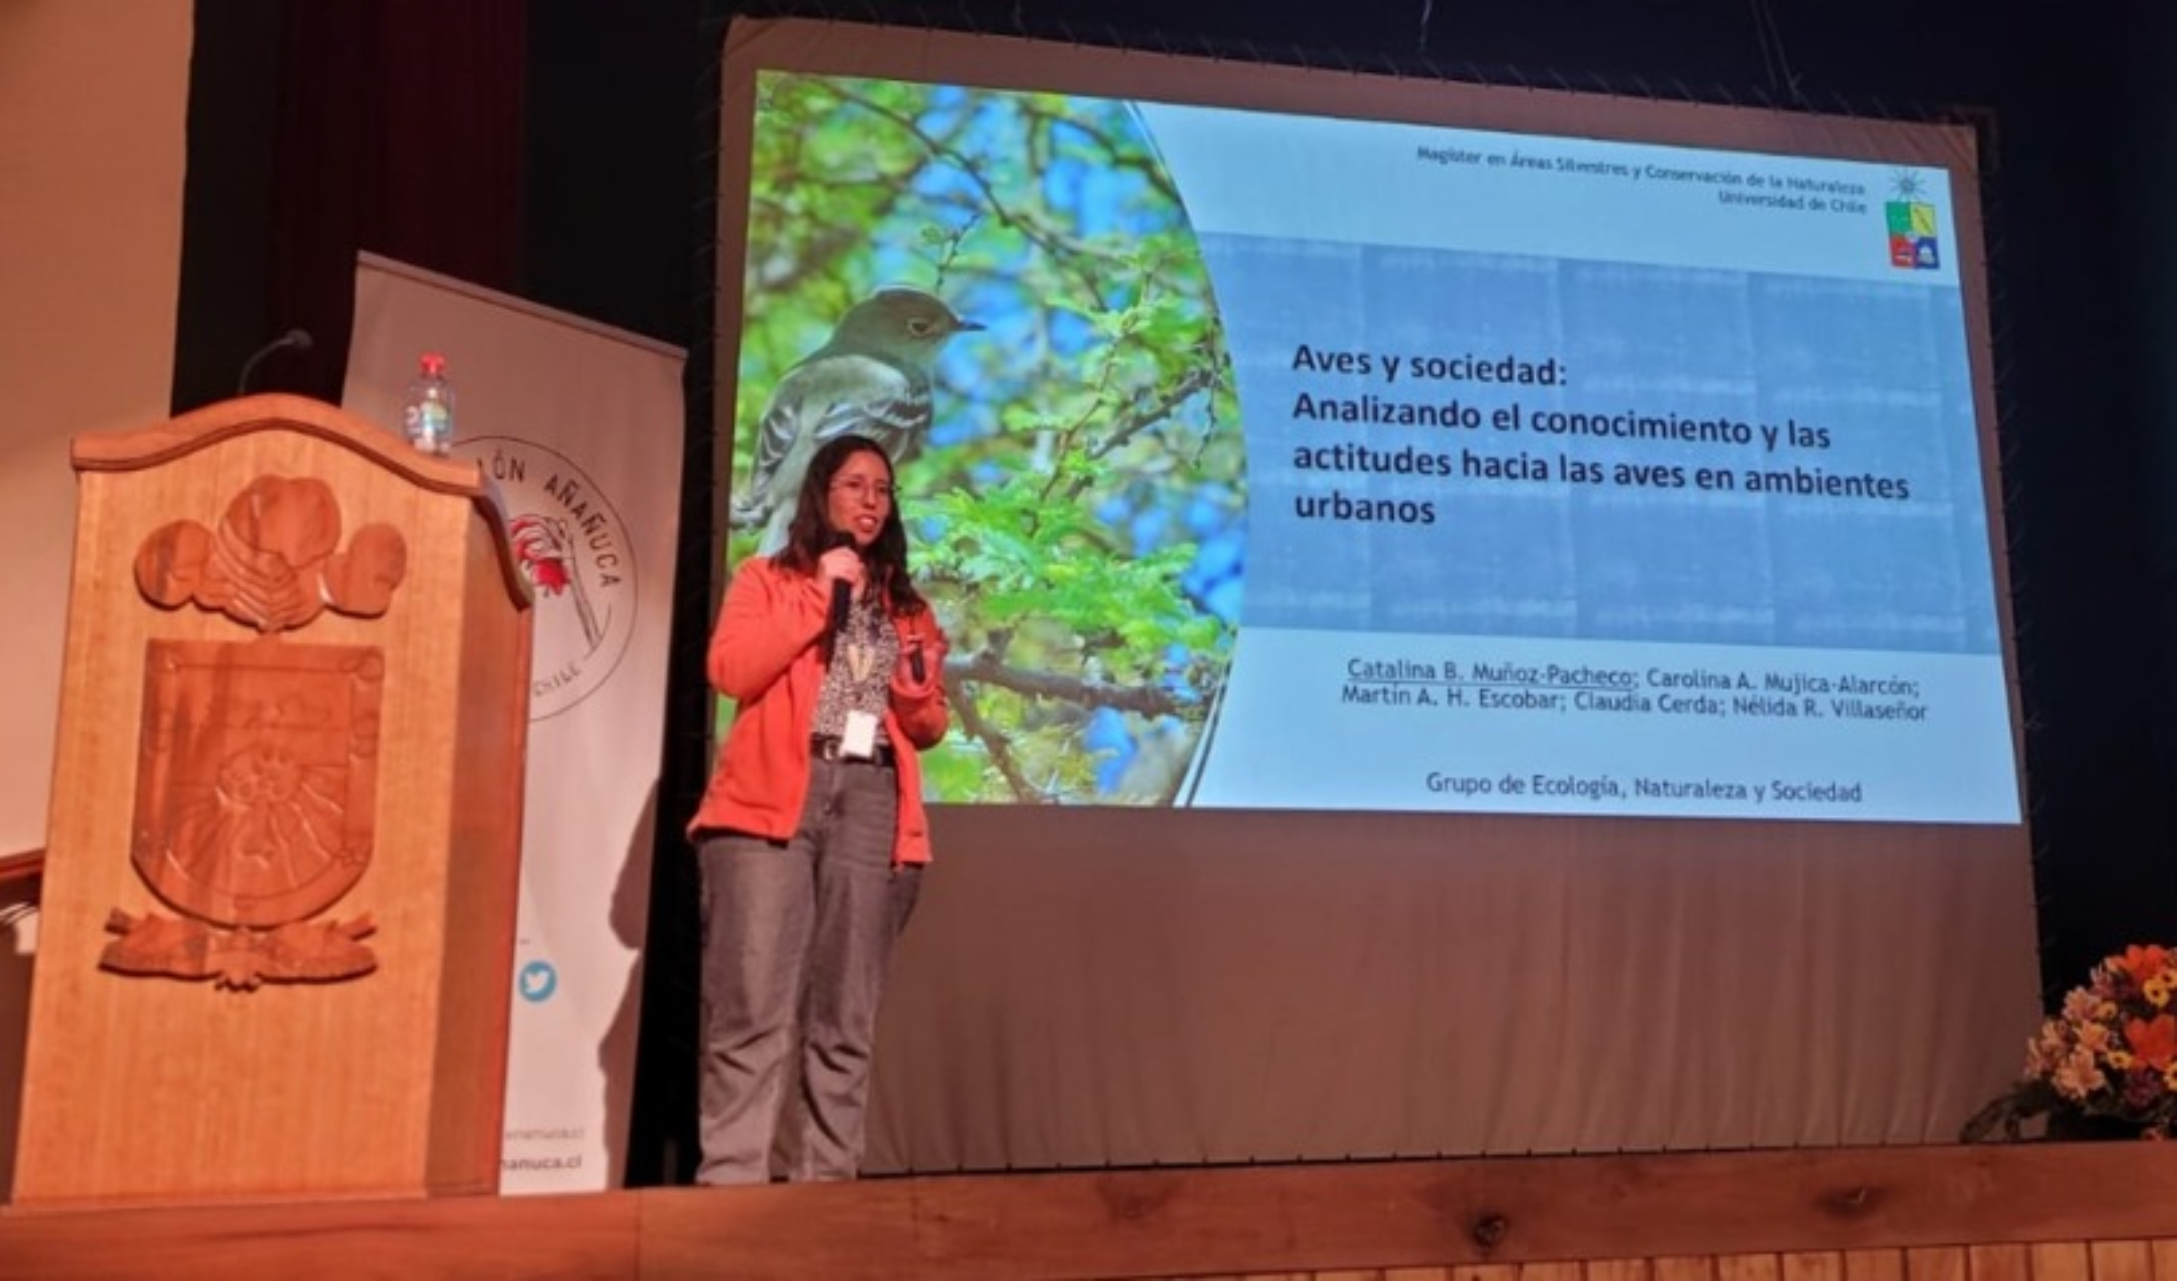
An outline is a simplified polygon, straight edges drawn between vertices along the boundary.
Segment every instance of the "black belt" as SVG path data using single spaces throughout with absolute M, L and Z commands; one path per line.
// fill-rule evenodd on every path
M 871 764 L 892 768 L 896 763 L 896 751 L 890 743 L 878 743 L 874 745 L 872 757 L 847 757 L 842 754 L 842 739 L 836 735 L 813 735 L 811 739 L 812 758 L 819 761 L 853 764 Z

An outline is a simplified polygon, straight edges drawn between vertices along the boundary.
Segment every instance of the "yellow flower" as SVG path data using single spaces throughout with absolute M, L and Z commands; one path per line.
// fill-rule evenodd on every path
M 2159 975 L 2143 984 L 2143 992 L 2149 1002 L 2157 1009 L 2166 1007 L 2171 997 L 2173 982 L 2167 974 Z
M 2128 1070 L 2135 1062 L 2134 1056 L 2130 1052 L 2120 1049 L 2111 1049 L 2103 1057 L 2108 1066 L 2119 1071 Z
M 2177 1093 L 2177 1063 L 2174 1063 L 2164 1071 L 2163 1077 L 2165 1088 L 2173 1093 Z

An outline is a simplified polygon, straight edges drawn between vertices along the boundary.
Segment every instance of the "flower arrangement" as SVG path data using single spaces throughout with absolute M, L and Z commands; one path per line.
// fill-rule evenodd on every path
M 1966 1126 L 1961 1138 L 1968 1142 L 1987 1137 L 2000 1125 L 2007 1137 L 2018 1139 L 2023 1120 L 2045 1115 L 2052 1137 L 2067 1130 L 2098 1129 L 2157 1139 L 2177 1137 L 2177 952 L 2159 945 L 2134 945 L 2094 966 L 2088 983 L 2067 993 L 2059 1013 L 2045 1021 L 2028 1043 L 2025 1073 L 2009 1093 L 1982 1109 Z

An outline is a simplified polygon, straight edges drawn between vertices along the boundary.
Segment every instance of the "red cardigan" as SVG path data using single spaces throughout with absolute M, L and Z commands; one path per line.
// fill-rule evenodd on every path
M 690 831 L 731 829 L 783 841 L 791 838 L 799 824 L 810 774 L 810 738 L 825 669 L 819 642 L 828 620 L 828 599 L 813 576 L 782 569 L 769 558 L 748 560 L 734 575 L 708 646 L 707 667 L 711 687 L 737 702 L 736 714 Z M 896 754 L 900 794 L 893 862 L 920 864 L 931 859 L 917 750 L 941 741 L 949 724 L 941 677 L 946 641 L 930 609 L 917 615 L 893 615 L 903 655 L 918 637 L 924 646 L 925 680 L 915 683 L 904 660 L 895 669 L 884 724 Z

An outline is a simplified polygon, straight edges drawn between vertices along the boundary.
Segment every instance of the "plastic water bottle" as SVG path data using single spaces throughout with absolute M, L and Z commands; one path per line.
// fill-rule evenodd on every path
M 455 396 L 453 387 L 445 375 L 445 361 L 442 355 L 428 351 L 421 356 L 418 376 L 408 387 L 403 416 L 405 436 L 411 445 L 424 453 L 443 456 L 450 452 L 454 431 Z

